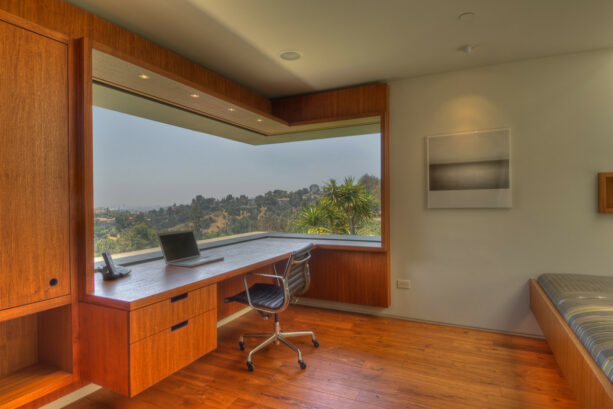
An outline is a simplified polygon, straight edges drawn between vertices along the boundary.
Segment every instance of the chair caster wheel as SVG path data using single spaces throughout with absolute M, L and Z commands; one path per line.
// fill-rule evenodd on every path
M 243 341 L 239 341 L 238 343 L 239 347 L 241 350 L 242 351 L 246 350 L 245 349 L 245 343 Z
M 320 346 L 319 342 L 315 339 L 313 339 L 312 342 L 314 347 L 317 348 Z
M 247 365 L 247 369 L 251 372 L 253 372 L 255 367 L 254 368 L 254 364 L 251 362 L 247 362 L 246 365 Z
M 302 370 L 306 369 L 306 365 L 307 366 L 305 362 L 303 360 L 299 360 L 298 362 L 300 366 L 300 367 Z

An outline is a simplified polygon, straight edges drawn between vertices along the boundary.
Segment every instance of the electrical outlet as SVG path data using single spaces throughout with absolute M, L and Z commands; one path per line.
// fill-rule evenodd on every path
M 411 287 L 411 281 L 409 280 L 397 280 L 397 288 L 402 289 L 410 289 Z

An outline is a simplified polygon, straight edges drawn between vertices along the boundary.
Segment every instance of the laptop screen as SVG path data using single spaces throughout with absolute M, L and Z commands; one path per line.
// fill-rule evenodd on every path
M 190 232 L 181 232 L 160 234 L 159 238 L 166 261 L 170 262 L 189 257 L 199 256 L 199 252 L 193 232 L 189 231 Z

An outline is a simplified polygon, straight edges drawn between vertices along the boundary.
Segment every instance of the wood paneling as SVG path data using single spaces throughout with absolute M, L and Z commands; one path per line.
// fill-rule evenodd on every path
M 545 340 L 512 336 L 468 329 L 293 306 L 280 315 L 281 326 L 287 331 L 305 329 L 314 330 L 322 346 L 314 349 L 308 337 L 295 339 L 308 366 L 303 372 L 297 365 L 295 354 L 283 347 L 270 347 L 255 355 L 255 372 L 247 372 L 245 365 L 247 351 L 239 351 L 237 344 L 238 335 L 245 331 L 271 331 L 271 322 L 264 320 L 255 312 L 251 312 L 219 329 L 219 344 L 218 349 L 132 399 L 128 399 L 107 390 L 98 391 L 65 409 L 113 408 L 134 409 L 180 408 L 292 408 L 385 409 L 407 408 L 422 409 L 578 409 L 571 392 L 559 371 Z M 250 347 L 258 340 L 248 340 Z
M 613 213 L 613 172 L 604 172 L 598 174 L 599 198 L 599 213 Z
M 128 339 L 129 321 L 128 312 L 80 302 L 79 306 L 80 322 L 80 343 L 79 347 L 81 367 L 81 375 L 84 380 L 90 381 L 124 394 L 129 395 L 129 356 Z
M 304 297 L 371 306 L 386 307 L 390 306 L 389 287 L 389 277 L 386 273 L 387 262 L 387 252 L 359 252 L 325 249 L 314 249 L 310 266 L 311 278 L 311 287 Z
M 45 27 L 65 34 L 73 38 L 87 36 L 102 46 L 106 46 L 106 51 L 110 51 L 122 58 L 135 60 L 147 65 L 151 70 L 178 80 L 187 80 L 194 83 L 203 91 L 216 95 L 240 106 L 248 107 L 270 113 L 270 101 L 263 97 L 215 73 L 124 29 L 65 2 L 60 0 L 0 0 L 0 8 Z
M 373 84 L 344 89 L 321 92 L 312 94 L 274 99 L 272 103 L 272 114 L 286 121 L 292 125 L 321 122 L 367 116 L 380 115 L 388 110 L 388 84 Z
M 73 371 L 72 312 L 72 307 L 69 305 L 62 307 L 44 311 L 37 314 L 38 328 L 38 362 L 70 373 Z
M 217 309 L 217 286 L 214 284 L 193 291 L 187 292 L 143 308 L 132 311 L 130 315 L 130 343 L 133 343 L 141 339 L 159 332 L 170 327 L 175 324 L 201 314 L 212 309 Z
M 4 22 L 0 20 L 0 60 L 6 64 L 0 72 L 0 136 L 1 140 L 0 159 L 2 166 L 0 173 L 0 214 L 4 215 L 0 228 L 3 246 L 0 256 L 0 310 L 64 295 L 70 293 L 70 276 L 68 250 L 69 241 L 68 188 L 68 48 L 66 44 Z
M 131 374 L 130 379 L 130 396 L 133 396 L 173 373 L 214 349 L 217 345 L 217 338 L 216 323 L 217 313 L 215 309 L 177 324 L 178 328 L 169 328 L 159 333 L 130 345 Z
M 561 370 L 582 407 L 587 408 L 613 408 L 613 386 L 577 337 L 557 310 L 536 280 L 530 279 L 530 303 L 531 309 L 538 322 L 540 327 L 543 332 Z
M 38 342 L 37 319 L 36 315 L 30 315 L 0 323 L 0 377 L 3 377 L 10 373 L 34 364 L 38 361 Z

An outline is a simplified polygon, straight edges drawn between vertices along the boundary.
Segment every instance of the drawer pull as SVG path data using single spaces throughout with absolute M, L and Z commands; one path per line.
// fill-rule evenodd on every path
M 171 298 L 171 303 L 173 303 L 187 298 L 188 297 L 188 293 L 184 293 L 180 294 Z
M 185 321 L 178 323 L 171 327 L 171 331 L 173 331 L 173 332 L 183 327 L 187 326 L 188 322 L 188 320 L 185 320 Z

